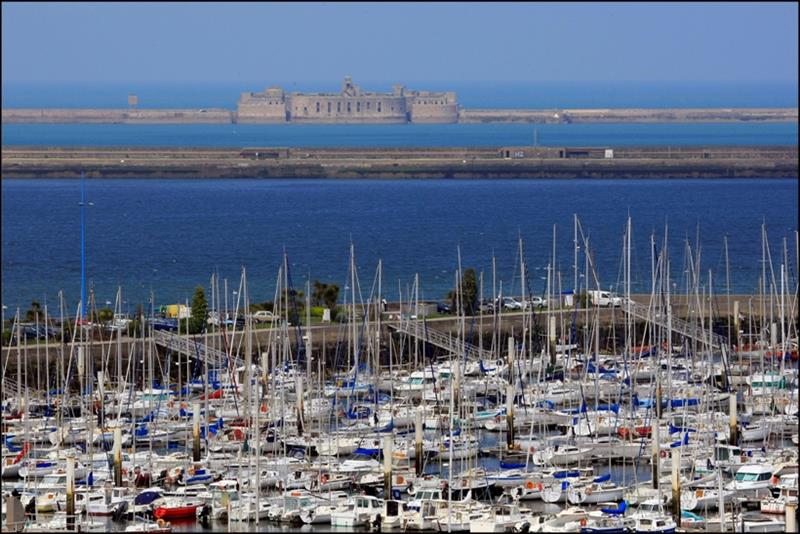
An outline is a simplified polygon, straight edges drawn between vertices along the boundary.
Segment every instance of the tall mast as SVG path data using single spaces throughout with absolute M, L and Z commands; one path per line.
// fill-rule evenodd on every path
M 80 221 L 81 243 L 81 308 L 80 317 L 82 323 L 86 318 L 86 266 L 85 243 L 85 173 L 81 171 L 80 180 L 81 195 L 80 208 Z

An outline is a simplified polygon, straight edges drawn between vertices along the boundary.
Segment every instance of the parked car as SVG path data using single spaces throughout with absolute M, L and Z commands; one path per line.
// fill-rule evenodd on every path
M 107 330 L 112 331 L 123 331 L 127 329 L 132 320 L 128 317 L 126 315 L 116 314 L 112 322 L 107 326 Z
M 251 315 L 254 322 L 261 323 L 276 322 L 280 322 L 280 318 L 271 311 L 267 310 L 260 310 Z
M 495 309 L 495 308 L 494 304 L 490 301 L 484 301 L 479 305 L 479 310 L 484 313 L 493 313 Z
M 42 324 L 37 325 L 33 324 L 23 324 L 21 330 L 22 337 L 26 339 L 44 339 L 48 337 L 52 338 L 60 335 L 61 331 L 60 329 Z
M 178 320 L 170 318 L 152 318 L 147 320 L 151 326 L 152 326 L 153 330 L 162 331 L 178 331 Z
M 450 313 L 451 309 L 450 305 L 444 302 L 438 302 L 437 305 L 437 313 Z
M 532 298 L 531 303 L 534 307 L 539 307 L 537 308 L 546 307 L 547 305 L 547 301 L 545 301 L 542 297 L 536 296 Z
M 234 326 L 238 329 L 244 328 L 245 324 L 245 320 L 244 316 L 240 314 L 236 316 L 235 325 L 234 321 L 233 314 L 229 313 L 224 321 L 225 326 L 229 328 L 233 328 Z M 207 320 L 207 325 L 220 326 L 220 315 L 216 311 L 211 311 Z
M 521 302 L 511 297 L 503 297 L 503 306 L 505 309 L 516 310 L 520 310 L 524 309 L 524 304 Z
M 607 291 L 591 290 L 587 292 L 593 305 L 604 307 L 618 307 L 622 306 L 623 298 Z

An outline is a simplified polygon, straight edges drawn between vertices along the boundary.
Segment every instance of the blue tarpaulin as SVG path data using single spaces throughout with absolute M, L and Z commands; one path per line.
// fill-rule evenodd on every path
M 605 482 L 611 479 L 611 475 L 609 472 L 598 477 L 593 480 L 594 483 L 600 483 Z

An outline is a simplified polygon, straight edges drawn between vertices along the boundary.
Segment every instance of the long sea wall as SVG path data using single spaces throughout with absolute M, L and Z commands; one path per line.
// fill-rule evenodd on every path
M 405 148 L 284 148 L 280 147 L 242 148 L 116 148 L 18 147 L 2 147 L 2 178 L 51 178 L 78 177 L 82 171 L 90 178 L 383 178 L 391 179 L 416 178 L 680 178 L 798 178 L 798 147 L 649 147 L 633 148 L 587 147 Z

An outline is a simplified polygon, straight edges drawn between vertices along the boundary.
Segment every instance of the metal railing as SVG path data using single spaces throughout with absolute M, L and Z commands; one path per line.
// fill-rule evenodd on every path
M 446 350 L 452 353 L 462 355 L 466 354 L 467 358 L 474 360 L 484 360 L 488 361 L 493 360 L 494 357 L 492 352 L 463 341 L 459 338 L 431 328 L 420 321 L 402 321 L 399 323 L 387 326 L 399 332 L 412 336 L 422 341 Z
M 209 367 L 228 367 L 228 355 L 223 351 L 208 346 L 196 340 L 165 331 L 161 330 L 153 331 L 153 342 L 168 349 L 188 356 L 202 359 Z M 242 359 L 235 355 L 231 355 L 231 363 L 237 367 L 243 364 Z
M 724 337 L 709 331 L 710 325 L 709 328 L 703 328 L 673 315 L 671 319 L 671 325 L 672 331 L 687 338 L 690 338 L 702 343 L 706 343 L 710 342 L 712 347 L 716 348 L 720 348 L 724 345 L 725 341 Z M 653 309 L 633 301 L 628 301 L 624 306 L 625 312 L 639 319 L 648 321 L 665 328 L 669 327 L 666 314 Z

